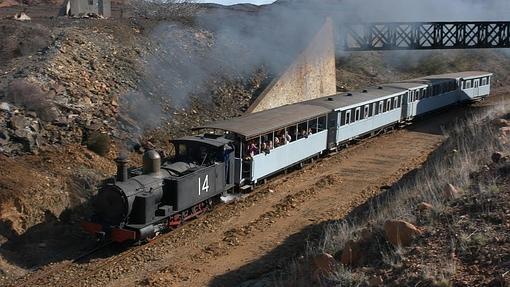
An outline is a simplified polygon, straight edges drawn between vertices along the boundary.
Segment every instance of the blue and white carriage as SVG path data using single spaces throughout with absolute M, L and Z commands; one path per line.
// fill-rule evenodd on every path
M 350 93 L 343 93 L 299 103 L 284 106 L 232 119 L 210 123 L 198 128 L 219 131 L 234 143 L 235 155 L 235 183 L 239 186 L 250 186 L 272 175 L 344 144 L 356 138 L 379 131 L 387 127 L 410 121 L 416 117 L 458 103 L 480 99 L 489 95 L 492 74 L 487 72 L 463 72 L 457 73 L 438 75 L 385 84 Z

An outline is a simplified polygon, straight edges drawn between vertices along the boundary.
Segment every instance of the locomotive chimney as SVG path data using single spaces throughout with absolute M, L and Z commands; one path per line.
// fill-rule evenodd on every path
M 117 165 L 117 167 L 116 180 L 121 182 L 126 181 L 127 181 L 128 177 L 128 173 L 127 166 L 128 160 L 125 156 L 119 155 L 119 156 L 115 161 Z
M 149 150 L 144 153 L 143 160 L 143 173 L 145 174 L 158 173 L 160 172 L 161 162 L 161 158 L 159 154 L 159 153 L 154 150 Z

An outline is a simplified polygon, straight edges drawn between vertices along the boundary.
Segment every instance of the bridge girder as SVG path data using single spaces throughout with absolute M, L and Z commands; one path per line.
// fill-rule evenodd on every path
M 410 22 L 388 23 L 375 23 L 345 24 L 341 25 L 340 34 L 343 39 L 344 46 L 344 50 L 349 51 L 405 50 L 451 49 L 469 49 L 492 48 L 510 48 L 510 22 L 497 21 L 499 22 Z

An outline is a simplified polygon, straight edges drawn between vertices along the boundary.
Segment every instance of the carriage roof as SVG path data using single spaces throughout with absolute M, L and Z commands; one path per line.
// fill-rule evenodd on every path
M 195 129 L 215 129 L 227 131 L 235 133 L 246 138 L 250 138 L 283 128 L 287 126 L 321 116 L 333 111 L 374 101 L 378 99 L 392 96 L 400 94 L 408 90 L 442 82 L 446 82 L 461 79 L 466 79 L 493 75 L 489 72 L 475 71 L 468 71 L 466 72 L 452 73 L 429 76 L 390 83 L 382 84 L 382 85 L 348 93 L 339 93 L 331 96 L 319 98 L 299 103 L 291 104 L 280 107 L 251 114 L 244 115 L 240 117 L 209 123 Z
M 251 114 L 246 115 L 236 118 L 209 123 L 202 126 L 196 129 L 216 129 L 233 132 L 246 138 L 249 138 L 266 133 L 271 131 L 280 129 L 290 125 L 327 114 L 331 110 L 322 106 L 310 105 L 301 103 L 284 106 Z

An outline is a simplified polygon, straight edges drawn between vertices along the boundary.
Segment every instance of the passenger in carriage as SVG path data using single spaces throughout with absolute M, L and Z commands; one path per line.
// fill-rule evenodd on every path
M 301 137 L 299 138 L 307 138 L 308 136 L 308 131 L 307 133 L 306 129 L 302 129 L 304 130 L 301 130 L 300 135 L 301 133 Z
M 279 147 L 281 145 L 280 140 L 280 134 L 277 134 L 274 139 L 274 147 Z
M 259 153 L 258 147 L 257 146 L 254 141 L 252 141 L 248 144 L 247 149 L 248 158 L 251 159 L 256 155 Z
M 263 141 L 261 149 L 261 151 L 265 153 L 266 154 L 268 154 L 270 149 L 269 144 L 269 142 Z
M 292 138 L 290 134 L 286 131 L 285 130 L 284 139 L 284 144 L 287 144 L 291 142 Z
M 309 128 L 308 131 L 308 136 L 312 135 L 313 133 L 312 128 Z

